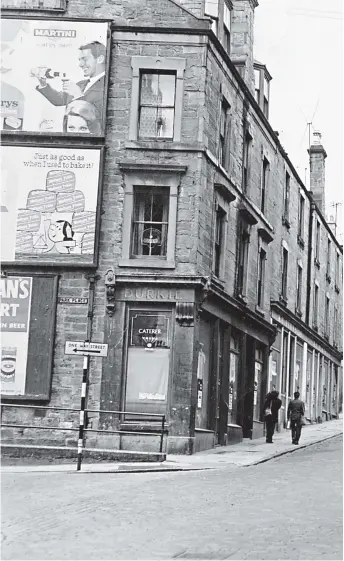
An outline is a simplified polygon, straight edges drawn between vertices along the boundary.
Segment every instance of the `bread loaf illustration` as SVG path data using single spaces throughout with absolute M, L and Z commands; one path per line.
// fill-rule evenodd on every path
M 18 209 L 17 214 L 17 231 L 24 232 L 36 232 L 39 230 L 41 218 L 40 212 L 34 210 L 24 209 Z
M 72 172 L 56 170 L 52 170 L 47 173 L 46 182 L 46 187 L 47 191 L 57 193 L 70 193 L 74 192 L 75 188 L 75 174 Z
M 62 192 L 57 194 L 57 204 L 56 208 L 57 212 L 70 212 L 72 211 L 76 212 L 80 212 L 84 211 L 85 205 L 85 198 L 84 194 L 80 191 L 76 191 L 73 193 L 68 193 Z
M 95 238 L 94 233 L 86 233 L 83 237 L 82 241 L 81 252 L 83 254 L 93 254 L 94 250 L 94 248 Z
M 82 212 L 76 212 L 73 217 L 72 229 L 76 232 L 84 232 L 86 233 L 95 231 L 95 221 L 96 217 L 95 212 L 89 211 Z
M 27 208 L 33 210 L 43 212 L 54 212 L 56 208 L 56 193 L 50 193 L 46 191 L 42 190 L 32 190 L 29 194 L 27 200 Z
M 24 232 L 18 232 L 17 230 L 16 239 L 16 253 L 34 253 L 33 248 L 33 240 L 32 233 Z

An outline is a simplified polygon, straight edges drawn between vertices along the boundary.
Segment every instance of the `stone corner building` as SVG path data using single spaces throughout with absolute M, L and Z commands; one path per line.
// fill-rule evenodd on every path
M 65 355 L 65 342 L 89 340 L 109 345 L 108 357 L 89 359 L 88 409 L 95 410 L 130 412 L 136 415 L 89 412 L 88 427 L 123 431 L 112 436 L 94 432 L 87 435 L 87 446 L 134 450 L 156 450 L 158 438 L 148 434 L 156 424 L 151 414 L 166 415 L 168 453 L 189 453 L 263 435 L 262 408 L 265 394 L 274 387 L 282 394 L 281 428 L 285 427 L 287 401 L 299 387 L 310 423 L 338 417 L 341 401 L 342 249 L 324 219 L 324 176 L 326 154 L 318 134 L 310 150 L 312 192 L 307 191 L 268 121 L 270 75 L 265 65 L 253 59 L 253 25 L 256 0 L 83 0 L 26 2 L 26 9 L 13 0 L 4 3 L 3 18 L 52 18 L 62 29 L 64 20 L 109 22 L 109 48 L 106 71 L 106 129 L 103 135 L 81 138 L 3 132 L 4 141 L 10 146 L 101 148 L 101 187 L 97 210 L 96 258 L 92 264 L 77 260 L 69 263 L 17 261 L 3 265 L 4 274 L 32 278 L 31 318 L 25 392 L 20 396 L 4 396 L 4 402 L 38 404 L 78 409 L 80 403 L 83 357 Z M 74 412 L 4 409 L 3 418 L 34 425 L 52 426 L 50 431 L 4 429 L 4 439 L 16 443 L 68 444 L 77 440 L 77 433 L 57 431 L 53 428 L 77 428 L 78 422 Z M 80 304 L 71 303 L 71 298 L 80 298 Z M 48 9 L 58 3 L 61 10 Z

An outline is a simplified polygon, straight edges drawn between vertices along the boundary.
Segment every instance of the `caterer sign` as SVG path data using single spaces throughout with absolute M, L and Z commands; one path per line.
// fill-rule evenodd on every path
M 0 278 L 0 290 L 1 300 L 0 307 L 2 339 L 1 344 L 1 380 L 2 386 L 1 391 L 3 395 L 24 395 L 25 391 L 26 375 L 26 370 L 28 351 L 29 329 L 32 286 L 32 278 L 28 277 L 13 277 Z
M 169 317 L 161 313 L 157 314 L 135 313 L 131 319 L 131 331 L 130 342 L 131 346 L 135 346 L 151 348 L 158 347 L 168 347 L 169 345 L 168 335 L 169 331 Z

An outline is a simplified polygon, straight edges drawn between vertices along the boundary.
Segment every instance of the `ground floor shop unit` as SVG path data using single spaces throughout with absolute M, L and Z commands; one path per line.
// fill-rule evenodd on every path
M 283 403 L 280 415 L 280 428 L 285 427 L 287 403 L 297 388 L 306 404 L 306 416 L 312 423 L 338 416 L 341 372 L 339 354 L 281 307 L 272 306 L 273 323 L 251 310 L 238 299 L 230 297 L 214 280 L 193 276 L 115 274 L 110 270 L 105 280 L 77 273 L 63 275 L 24 273 L 17 282 L 25 280 L 30 300 L 23 300 L 27 317 L 27 355 L 26 378 L 19 388 L 21 395 L 3 396 L 5 402 L 30 404 L 31 410 L 3 410 L 3 422 L 22 424 L 21 430 L 6 429 L 3 435 L 7 443 L 76 446 L 83 375 L 83 357 L 66 354 L 65 349 L 67 341 L 88 339 L 108 346 L 108 356 L 89 359 L 87 394 L 87 446 L 100 449 L 159 452 L 161 420 L 164 416 L 163 452 L 188 454 L 218 446 L 230 445 L 243 439 L 260 437 L 264 434 L 263 405 L 267 391 L 278 389 Z M 13 376 L 7 373 L 6 384 L 14 387 Z M 45 319 L 45 333 L 36 326 Z M 57 408 L 42 412 L 39 405 Z M 12 287 L 17 278 L 8 277 Z M 40 425 L 50 430 L 39 430 Z
M 120 428 L 129 433 L 141 429 L 146 433 L 155 423 L 146 416 L 150 414 L 166 415 L 166 434 L 165 445 L 168 453 L 190 453 L 239 441 L 244 437 L 253 438 L 263 435 L 262 408 L 267 389 L 269 358 L 269 350 L 276 328 L 222 293 L 215 285 L 200 278 L 156 280 L 116 277 L 116 302 L 114 314 L 107 317 L 103 339 L 111 350 L 111 358 L 103 366 L 101 389 L 101 410 L 117 409 L 130 412 L 114 425 L 113 416 L 101 414 L 97 422 L 104 428 Z M 155 441 L 148 436 L 125 434 L 120 443 L 133 449 L 141 447 L 149 450 Z M 145 422 L 139 417 L 145 415 Z
M 280 393 L 282 404 L 280 415 L 280 427 L 286 427 L 288 401 L 293 398 L 294 391 L 300 391 L 300 398 L 305 402 L 305 417 L 309 423 L 321 422 L 337 418 L 341 409 L 342 382 L 341 367 L 341 354 L 302 322 L 277 303 L 272 303 L 272 316 L 277 329 L 277 336 L 271 350 L 269 383 L 270 389 L 277 389 Z

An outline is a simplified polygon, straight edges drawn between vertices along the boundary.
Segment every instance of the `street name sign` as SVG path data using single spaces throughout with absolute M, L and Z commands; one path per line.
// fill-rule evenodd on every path
M 78 342 L 70 341 L 65 342 L 65 354 L 70 355 L 85 355 L 99 357 L 107 357 L 108 353 L 108 344 L 95 343 L 82 341 L 76 341 Z

